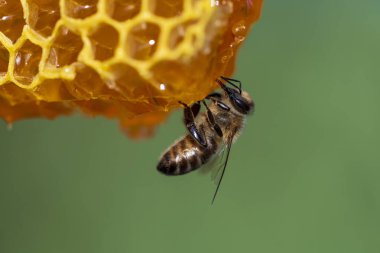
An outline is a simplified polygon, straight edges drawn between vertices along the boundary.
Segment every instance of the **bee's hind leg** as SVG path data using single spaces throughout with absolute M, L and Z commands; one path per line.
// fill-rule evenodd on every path
M 184 103 L 180 101 L 178 102 L 183 105 L 185 107 L 184 110 L 184 123 L 186 127 L 193 139 L 197 141 L 202 147 L 206 148 L 207 146 L 206 137 L 205 139 L 204 133 L 201 133 L 197 127 L 195 123 L 195 118 L 198 114 L 200 110 L 200 102 L 195 103 L 190 107 Z

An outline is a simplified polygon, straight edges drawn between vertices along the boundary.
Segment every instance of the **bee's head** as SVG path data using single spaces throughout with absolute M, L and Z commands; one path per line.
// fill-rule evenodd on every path
M 242 92 L 241 96 L 244 101 L 244 102 L 247 106 L 248 109 L 247 114 L 248 114 L 253 112 L 255 108 L 255 105 L 253 100 L 250 95 L 246 91 L 242 91 Z
M 245 91 L 241 91 L 236 89 L 227 87 L 228 86 L 222 85 L 224 86 L 221 86 L 229 100 L 234 109 L 240 113 L 245 115 L 250 113 L 254 111 L 254 103 L 252 99 L 249 94 Z

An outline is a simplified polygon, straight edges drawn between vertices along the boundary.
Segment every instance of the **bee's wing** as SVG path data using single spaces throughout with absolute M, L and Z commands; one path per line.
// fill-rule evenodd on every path
M 221 184 L 225 171 L 228 161 L 230 152 L 233 142 L 234 136 L 236 132 L 235 130 L 234 132 L 228 136 L 228 137 L 224 147 L 220 153 L 219 158 L 219 163 L 214 172 L 213 170 L 212 176 L 213 180 L 217 185 L 217 187 L 214 194 L 212 199 L 212 203 L 213 203 L 215 199 Z
M 202 174 L 210 174 L 212 181 L 214 181 L 216 184 L 215 179 L 217 174 L 220 169 L 221 164 L 222 165 L 224 158 L 226 147 L 227 146 L 223 145 L 222 146 L 218 152 L 212 158 L 212 159 L 202 166 L 198 171 Z
M 211 176 L 211 180 L 217 185 L 220 179 L 222 169 L 225 163 L 226 156 L 227 152 L 227 146 L 224 144 L 217 156 L 216 155 L 214 159 L 212 162 Z

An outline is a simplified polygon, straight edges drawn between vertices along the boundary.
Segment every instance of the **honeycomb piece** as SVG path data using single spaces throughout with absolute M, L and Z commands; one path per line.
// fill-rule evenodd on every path
M 129 19 L 131 19 L 138 14 L 139 14 L 141 7 L 141 1 L 131 0 L 111 0 L 107 3 L 107 7 L 106 5 L 108 15 L 113 19 L 119 21 L 125 21 Z
M 79 35 L 78 35 L 73 32 L 68 28 L 62 25 L 58 30 L 52 42 L 50 47 L 49 54 L 47 62 L 47 66 L 50 68 L 58 68 L 75 63 L 80 52 L 83 46 L 83 43 Z
M 0 0 L 0 32 L 6 36 L 14 43 L 21 36 L 22 30 L 25 24 L 21 2 L 17 0 Z
M 83 19 L 88 17 L 96 13 L 97 11 L 97 0 L 65 0 L 64 2 L 65 10 L 65 14 L 69 17 L 79 19 Z
M 150 11 L 155 15 L 167 18 L 171 17 L 180 16 L 183 11 L 183 1 L 173 0 L 153 0 L 150 4 Z
M 38 73 L 39 61 L 40 63 L 42 53 L 42 49 L 38 46 L 34 44 L 28 40 L 16 51 L 14 71 L 14 76 L 17 81 L 25 85 L 31 84 L 34 78 Z
M 102 115 L 112 119 L 118 119 L 122 128 L 129 136 L 138 137 L 152 136 L 156 125 L 164 120 L 169 112 L 179 107 L 178 100 L 189 104 L 203 98 L 216 87 L 214 80 L 219 75 L 232 75 L 237 50 L 246 37 L 252 23 L 259 18 L 262 0 L 9 0 L 0 0 L 0 117 L 9 123 L 21 119 L 35 117 L 53 118 L 62 115 L 67 115 L 77 110 L 92 116 Z
M 127 36 L 126 47 L 128 56 L 134 59 L 141 60 L 147 60 L 152 57 L 156 50 L 159 43 L 160 27 L 154 23 L 146 22 L 142 22 L 131 28 Z
M 54 29 L 55 25 L 60 18 L 59 1 L 55 0 L 29 0 L 27 1 L 29 13 L 28 22 L 30 28 L 37 32 L 41 35 L 45 37 L 50 36 Z
M 7 49 L 1 44 L 0 45 L 0 79 L 4 77 L 7 73 L 9 60 L 9 53 Z
M 95 59 L 100 61 L 104 61 L 110 58 L 114 55 L 114 51 L 117 46 L 119 38 L 118 39 L 119 36 L 118 31 L 110 25 L 106 24 L 99 24 L 96 28 L 89 36 L 92 45 L 94 57 Z

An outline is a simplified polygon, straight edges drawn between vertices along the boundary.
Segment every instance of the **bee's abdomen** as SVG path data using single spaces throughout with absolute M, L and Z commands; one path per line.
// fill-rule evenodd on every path
M 156 168 L 161 172 L 167 175 L 182 175 L 197 169 L 207 162 L 216 151 L 216 142 L 212 140 L 208 140 L 208 147 L 206 148 L 201 147 L 191 136 L 188 135 L 173 145 L 161 158 Z

